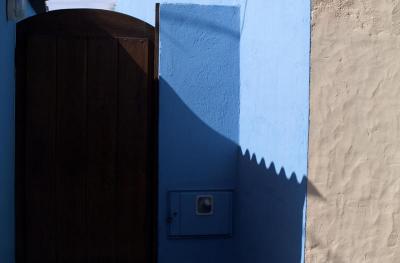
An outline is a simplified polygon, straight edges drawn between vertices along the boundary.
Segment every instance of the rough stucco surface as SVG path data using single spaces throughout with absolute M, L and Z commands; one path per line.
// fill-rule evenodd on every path
M 235 207 L 234 249 L 228 245 L 230 241 L 206 240 L 184 240 L 188 247 L 178 242 L 165 239 L 164 218 L 160 216 L 160 262 L 173 261 L 190 254 L 186 260 L 203 262 L 213 252 L 219 262 L 262 262 L 293 263 L 304 262 L 305 225 L 304 220 L 305 214 L 304 205 L 307 165 L 309 94 L 310 0 L 167 0 L 168 3 L 188 3 L 222 5 L 241 5 L 240 58 L 233 60 L 239 53 L 224 42 L 240 22 L 229 20 L 229 12 L 214 14 L 218 8 L 214 6 L 201 6 L 209 11 L 197 15 L 187 11 L 180 5 L 170 5 L 171 10 L 163 10 L 166 5 L 161 5 L 161 45 L 160 68 L 161 77 L 160 96 L 160 197 L 164 198 L 164 188 L 197 188 L 201 186 L 207 189 L 231 185 L 236 186 Z M 155 0 L 117 0 L 116 10 L 139 18 L 154 24 Z M 173 90 L 192 112 L 213 130 L 240 145 L 243 154 L 230 160 L 229 142 L 206 131 L 202 126 L 183 118 L 185 110 L 174 106 L 176 99 L 167 90 Z M 187 140 L 193 129 L 204 144 L 214 148 L 202 155 L 198 148 L 194 148 L 199 139 L 176 145 L 176 139 Z M 173 165 L 172 159 L 182 162 L 181 156 L 185 156 L 186 174 L 178 164 Z M 239 114 L 239 107 L 233 107 L 232 102 L 238 102 L 240 93 L 240 120 L 235 119 Z M 229 67 L 222 71 L 218 65 L 223 64 L 227 58 Z M 233 174 L 237 174 L 237 183 L 227 183 Z M 209 45 L 222 41 L 222 50 Z M 180 134 L 181 127 L 188 127 L 190 133 Z M 164 213 L 164 201 L 160 201 L 160 214 Z M 218 253 L 209 251 L 209 247 L 217 248 Z M 216 184 L 222 178 L 229 178 L 225 182 Z M 229 86 L 221 86 L 228 78 Z M 233 70 L 237 70 L 232 76 L 226 75 Z M 194 254 L 194 249 L 202 255 Z M 191 161 L 194 155 L 198 160 Z M 189 171 L 194 167 L 195 174 Z M 237 165 L 238 169 L 230 172 Z M 238 69 L 240 63 L 240 80 Z
M 251 0 L 247 3 L 241 38 L 241 67 L 240 76 L 241 80 L 240 97 L 240 144 L 243 151 L 248 150 L 255 155 L 259 163 L 263 157 L 267 164 L 274 163 L 278 170 L 282 167 L 289 177 L 292 173 L 296 174 L 297 179 L 300 183 L 307 172 L 307 156 L 309 99 L 309 86 L 310 4 L 308 0 Z
M 159 120 L 159 169 L 158 258 L 158 263 L 178 263 L 183 262 L 204 263 L 234 262 L 234 238 L 206 238 L 172 239 L 167 236 L 169 226 L 166 221 L 168 208 L 168 190 L 191 190 L 234 189 L 236 176 L 239 132 L 239 99 L 240 89 L 239 66 L 240 45 L 239 38 L 240 13 L 238 7 L 193 5 L 189 4 L 161 4 L 160 9 L 160 55 Z M 200 226 L 193 222 L 193 230 Z
M 267 163 L 274 162 L 278 169 L 283 166 L 288 174 L 295 173 L 299 183 L 306 174 L 307 166 L 308 109 L 309 71 L 309 24 L 310 0 L 180 0 L 166 0 L 161 3 L 192 3 L 204 5 L 239 5 L 241 14 L 240 65 L 241 90 L 240 95 L 240 143 L 244 152 L 247 148 L 251 153 L 255 153 L 259 162 L 263 157 Z M 155 4 L 157 0 L 117 0 L 116 11 L 132 15 L 154 25 Z
M 309 188 L 307 223 L 306 262 L 312 263 L 321 262 L 399 262 L 400 256 L 400 69 L 400 1 L 388 0 L 364 0 L 360 1 L 340 0 L 314 0 L 312 14 L 312 44 L 310 149 L 309 156 L 309 179 L 322 195 L 318 197 Z

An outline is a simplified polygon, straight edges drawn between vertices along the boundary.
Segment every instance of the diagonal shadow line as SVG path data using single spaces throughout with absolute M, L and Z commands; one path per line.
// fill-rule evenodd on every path
M 311 196 L 318 198 L 316 199 L 322 199 L 320 200 L 326 201 L 326 199 L 317 188 L 310 180 L 307 180 L 307 194 Z
M 40 14 L 45 12 L 47 11 L 46 0 L 28 0 L 31 6 L 32 7 L 36 14 Z
M 304 219 L 304 209 L 307 190 L 307 179 L 305 175 L 299 184 L 295 173 L 287 176 L 284 167 L 277 171 L 273 162 L 267 166 L 263 158 L 258 164 L 256 156 L 247 150 L 243 153 L 238 143 L 231 140 L 213 129 L 191 110 L 189 105 L 184 102 L 166 80 L 160 77 L 160 126 L 162 133 L 160 139 L 160 182 L 162 186 L 160 197 L 166 196 L 167 188 L 179 183 L 189 187 L 201 187 L 226 186 L 232 184 L 232 174 L 237 174 L 233 184 L 235 188 L 234 205 L 234 257 L 240 262 L 259 262 L 260 258 L 268 262 L 292 263 L 301 261 L 303 249 Z M 171 262 L 179 262 L 184 256 L 176 253 L 170 257 Z M 193 247 L 188 247 L 181 242 L 180 249 L 191 251 Z M 160 200 L 160 211 L 165 211 L 163 200 Z M 164 219 L 161 215 L 160 224 L 164 224 Z M 182 153 L 191 153 L 186 155 L 182 160 Z M 214 254 L 213 258 L 217 258 L 221 255 Z M 174 178 L 167 176 L 173 172 Z M 200 258 L 203 256 L 195 254 Z

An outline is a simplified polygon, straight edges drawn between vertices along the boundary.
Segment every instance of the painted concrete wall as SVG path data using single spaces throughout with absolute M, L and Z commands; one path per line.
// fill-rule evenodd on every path
M 184 3 L 230 5 L 241 5 L 241 60 L 240 64 L 241 84 L 240 142 L 243 149 L 248 149 L 257 155 L 257 159 L 266 158 L 267 162 L 275 162 L 277 167 L 285 167 L 287 173 L 295 172 L 299 183 L 307 172 L 308 102 L 310 35 L 310 0 L 282 0 L 276 1 L 254 0 L 168 0 L 167 3 Z M 129 14 L 154 25 L 155 3 L 158 1 L 118 0 L 116 6 L 116 11 Z
M 238 150 L 239 128 L 239 90 L 240 86 L 239 69 L 239 25 L 240 19 L 239 8 L 233 7 L 164 4 L 160 9 L 160 87 L 159 136 L 159 262 L 234 262 L 234 238 L 190 239 L 176 240 L 167 238 L 167 190 L 187 190 L 234 189 L 237 169 L 236 164 Z
M 309 100 L 309 57 L 310 35 L 310 4 L 308 0 L 297 1 L 293 0 L 275 1 L 255 0 L 251 1 L 241 0 L 169 0 L 170 3 L 184 2 L 202 4 L 241 5 L 240 73 L 241 77 L 240 98 L 239 143 L 242 152 L 238 152 L 235 205 L 235 243 L 234 256 L 236 262 L 302 262 L 304 257 L 306 176 L 307 172 L 307 151 Z M 154 25 L 154 1 L 119 0 L 115 10 L 135 16 Z M 161 61 L 165 59 L 172 59 L 167 63 L 178 64 L 172 58 L 161 57 Z M 180 23 L 186 23 L 183 18 Z M 244 154 L 247 149 L 250 153 Z
M 6 6 L 5 0 L 0 0 L 0 19 L 0 108 L 0 262 L 10 263 L 14 261 L 14 57 L 15 35 L 15 22 L 7 22 L 5 5 Z
M 248 1 L 241 39 L 241 104 L 240 127 L 240 143 L 243 149 L 248 149 L 257 155 L 257 159 L 265 158 L 266 163 L 274 162 L 279 170 L 282 166 L 288 174 L 295 173 L 299 183 L 307 173 L 308 114 L 309 72 L 310 20 L 310 8 L 309 1 L 289 0 L 270 1 L 260 0 Z
M 309 103 L 309 57 L 310 35 L 310 4 L 308 0 L 281 0 L 277 1 L 249 0 L 245 6 L 241 39 L 241 71 L 240 144 L 242 151 L 239 161 L 237 208 L 238 213 L 236 218 L 239 258 L 239 262 L 302 262 L 304 257 L 305 217 Z
M 235 239 L 236 262 L 244 263 L 247 262 L 282 262 L 286 263 L 295 262 L 303 262 L 304 240 L 304 211 L 306 187 L 306 178 L 302 179 L 301 183 L 298 182 L 294 174 L 289 178 L 290 174 L 286 173 L 285 169 L 280 169 L 273 164 L 266 164 L 263 158 L 259 163 L 255 155 L 251 156 L 249 151 L 245 151 L 244 155 L 240 154 L 238 165 L 238 179 L 236 189 L 237 195 L 235 201 L 235 222 L 236 226 Z
M 138 18 L 150 24 L 155 25 L 155 7 L 156 3 L 163 3 L 188 4 L 211 5 L 221 5 L 242 6 L 247 0 L 167 0 L 163 1 L 151 0 L 142 1 L 138 0 L 117 0 L 115 11 L 129 14 Z
M 309 179 L 319 190 L 323 198 L 309 196 L 307 232 L 307 263 L 328 262 L 400 262 L 400 121 L 400 47 L 400 1 L 378 1 L 374 0 L 354 1 L 328 1 L 314 0 L 313 6 L 311 104 L 310 150 Z

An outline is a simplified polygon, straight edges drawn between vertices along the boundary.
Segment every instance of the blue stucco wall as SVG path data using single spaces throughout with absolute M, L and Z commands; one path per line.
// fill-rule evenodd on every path
M 242 151 L 238 152 L 235 203 L 235 249 L 229 253 L 235 255 L 235 262 L 279 262 L 288 263 L 304 261 L 305 216 L 308 132 L 309 90 L 310 0 L 279 0 L 274 1 L 254 0 L 168 0 L 169 4 L 180 2 L 202 4 L 241 5 L 240 68 L 240 99 L 239 144 Z M 116 11 L 124 12 L 154 24 L 154 1 L 118 0 Z M 177 65 L 173 58 L 161 56 L 161 62 Z M 209 99 L 215 95 L 210 93 Z M 180 20 L 181 25 L 186 20 Z
M 129 14 L 138 18 L 150 24 L 155 25 L 155 7 L 156 3 L 182 4 L 187 4 L 210 5 L 220 5 L 239 6 L 243 6 L 247 0 L 167 0 L 163 1 L 153 0 L 117 0 L 116 4 L 115 11 Z
M 310 34 L 310 0 L 175 0 L 167 0 L 168 3 L 181 3 L 231 5 L 241 5 L 240 69 L 241 79 L 240 142 L 243 149 L 248 149 L 257 156 L 259 162 L 263 157 L 269 162 L 274 161 L 277 167 L 285 167 L 286 171 L 290 173 L 295 172 L 299 183 L 307 172 L 308 105 Z M 116 11 L 129 14 L 154 25 L 155 0 L 142 1 L 138 0 L 118 0 L 116 7 Z
M 234 7 L 164 4 L 160 9 L 160 85 L 159 140 L 159 262 L 208 262 L 212 263 L 233 261 L 234 238 L 194 239 L 175 240 L 167 238 L 167 190 L 234 189 L 236 176 L 239 132 L 239 89 L 240 85 L 239 70 L 239 25 L 240 19 L 239 8 Z
M 250 155 L 249 150 L 239 157 L 238 166 L 238 177 L 236 189 L 235 212 L 236 212 L 235 221 L 236 226 L 235 239 L 236 262 L 244 263 L 249 262 L 261 263 L 264 262 L 279 262 L 286 263 L 303 261 L 304 213 L 306 182 L 305 177 L 300 184 L 294 174 L 290 177 L 283 168 L 279 169 L 272 163 L 265 163 L 264 159 L 258 162 L 255 155 Z
M 309 88 L 310 0 L 281 0 L 277 1 L 251 0 L 247 2 L 241 38 L 241 70 L 240 145 L 243 153 L 239 159 L 236 212 L 237 238 L 242 241 L 237 244 L 239 262 L 280 262 L 287 263 L 304 261 L 305 220 L 306 198 L 306 184 L 308 146 Z
M 0 0 L 0 32 L 0 123 L 0 262 L 9 263 L 14 262 L 14 57 L 15 35 L 15 22 L 7 22 L 6 15 L 5 0 Z
M 308 0 L 283 0 L 275 1 L 253 0 L 248 2 L 244 26 L 241 38 L 241 104 L 240 127 L 240 143 L 243 149 L 248 149 L 257 155 L 258 160 L 264 157 L 267 163 L 272 162 L 279 168 L 283 166 L 288 174 L 295 172 L 299 183 L 307 171 L 307 159 L 309 95 L 309 63 L 310 29 L 310 5 Z
M 310 33 L 310 0 L 277 0 L 271 1 L 255 0 L 167 0 L 168 3 L 183 3 L 233 5 L 241 5 L 240 73 L 241 75 L 240 144 L 244 150 L 248 149 L 257 155 L 258 162 L 263 158 L 268 162 L 274 162 L 278 168 L 283 167 L 289 173 L 295 172 L 299 183 L 307 173 L 308 108 Z M 155 3 L 158 1 L 118 0 L 116 10 L 136 17 L 154 25 Z
M 241 5 L 240 70 L 241 85 L 240 90 L 239 151 L 236 165 L 237 169 L 235 205 L 235 249 L 229 253 L 234 255 L 235 262 L 304 262 L 304 255 L 307 155 L 309 96 L 310 0 L 282 0 L 276 1 L 252 0 L 167 0 L 168 3 L 185 3 L 231 5 Z M 116 9 L 154 24 L 154 1 L 119 0 Z M 160 57 L 161 61 L 172 58 Z M 177 64 L 172 59 L 167 63 Z

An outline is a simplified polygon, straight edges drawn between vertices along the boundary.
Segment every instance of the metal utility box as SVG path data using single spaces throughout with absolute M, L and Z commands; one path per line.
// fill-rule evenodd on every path
M 219 191 L 169 191 L 169 207 L 168 218 L 169 230 L 168 235 L 172 238 L 185 238 L 208 237 L 228 237 L 232 235 L 232 201 L 233 195 L 231 190 L 223 190 Z

